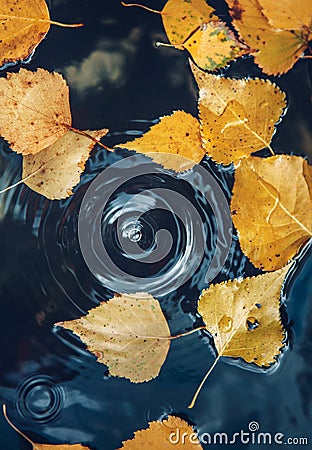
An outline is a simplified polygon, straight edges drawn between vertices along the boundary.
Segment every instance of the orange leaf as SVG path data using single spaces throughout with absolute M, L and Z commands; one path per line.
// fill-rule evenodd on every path
M 194 431 L 192 427 L 186 422 L 178 417 L 170 416 L 168 418 L 162 421 L 154 421 L 149 423 L 149 428 L 142 430 L 136 431 L 132 440 L 123 441 L 123 446 L 119 450 L 140 450 L 144 449 L 155 450 L 167 450 L 170 448 L 175 448 L 178 450 L 197 450 L 202 449 L 196 433 Z
M 0 9 L 0 66 L 6 63 L 24 59 L 29 56 L 38 44 L 42 41 L 49 30 L 51 24 L 62 26 L 75 27 L 81 26 L 83 24 L 66 25 L 56 22 L 50 20 L 49 12 L 45 0 L 6 0 L 1 2 Z
M 275 22 L 275 16 L 277 18 L 282 7 L 277 4 L 286 4 L 283 2 L 269 3 L 270 11 L 270 17 L 274 17 L 273 22 L 265 15 L 262 9 L 262 0 L 226 0 L 231 10 L 230 11 L 233 18 L 233 23 L 240 36 L 248 46 L 252 49 L 251 54 L 253 54 L 256 62 L 266 73 L 276 75 L 286 72 L 291 68 L 300 57 L 303 51 L 307 48 L 309 40 L 312 38 L 312 33 L 310 29 L 305 26 L 298 30 L 298 20 L 294 19 L 294 29 L 288 29 L 289 21 L 288 19 L 285 28 L 275 27 L 270 24 Z M 281 14 L 281 20 L 285 25 L 285 14 Z M 303 5 L 311 4 L 310 0 L 304 0 Z M 310 6 L 306 6 L 306 11 L 310 10 Z M 295 7 L 297 11 L 298 2 Z M 311 21 L 311 16 L 307 19 Z M 301 11 L 302 7 L 298 10 Z

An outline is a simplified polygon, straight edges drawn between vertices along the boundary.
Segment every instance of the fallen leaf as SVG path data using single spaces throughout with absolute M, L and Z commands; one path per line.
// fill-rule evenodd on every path
M 85 136 L 81 135 L 69 130 L 60 139 L 50 146 L 35 155 L 28 155 L 23 157 L 23 170 L 22 177 L 25 184 L 33 190 L 46 197 L 52 200 L 65 198 L 69 196 L 73 193 L 72 188 L 79 183 L 81 174 L 84 170 L 86 162 L 96 142 Z M 109 131 L 106 129 L 93 131 L 84 131 L 90 136 L 98 140 L 105 135 Z
M 243 40 L 251 49 L 251 54 L 253 54 L 256 62 L 266 73 L 276 75 L 287 72 L 295 63 L 300 57 L 312 38 L 311 25 L 311 0 L 306 0 L 302 1 L 299 6 L 296 1 L 277 2 L 273 5 L 267 1 L 261 0 L 225 0 L 230 8 L 234 26 Z M 306 20 L 302 25 L 301 29 L 298 29 L 298 24 L 301 20 L 301 16 L 304 11 L 307 13 Z M 289 29 L 290 20 L 293 20 L 294 28 Z M 288 9 L 287 5 L 291 6 L 293 9 Z M 284 27 L 276 26 L 281 23 Z M 298 17 L 296 14 L 298 9 Z
M 236 38 L 232 31 L 228 28 L 224 22 L 218 21 L 212 21 L 204 24 L 193 33 L 190 38 L 185 41 L 182 47 L 189 52 L 197 66 L 205 70 L 212 71 L 216 69 L 225 67 L 229 62 L 241 56 L 247 52 L 246 47 L 241 44 Z
M 273 9 L 271 0 L 258 0 L 261 6 L 263 14 L 267 17 L 270 24 L 277 29 L 303 31 L 304 28 L 309 28 L 311 31 L 312 19 L 312 2 L 309 0 L 302 0 L 299 2 L 296 0 L 283 0 L 283 2 L 276 2 Z
M 6 410 L 6 406 L 4 403 L 3 408 L 3 413 L 6 420 L 11 427 L 20 435 L 32 445 L 33 450 L 90 450 L 90 448 L 82 445 L 80 444 L 61 444 L 57 445 L 47 444 L 41 444 L 35 443 L 15 426 L 8 417 L 7 414 Z
M 292 258 L 296 255 L 299 250 L 312 236 L 312 169 L 306 160 L 298 156 L 279 155 L 268 158 L 251 157 L 242 161 L 236 170 L 231 208 L 234 225 L 238 231 L 239 239 L 242 250 L 256 267 L 267 271 L 271 271 L 282 267 Z
M 58 445 L 44 444 L 32 443 L 33 447 L 33 450 L 90 450 L 89 447 L 83 446 L 80 444 L 62 444 Z
M 222 77 L 203 72 L 191 63 L 192 70 L 199 88 L 199 110 L 203 143 L 209 156 L 218 163 L 227 164 L 238 161 L 242 158 L 250 155 L 250 154 L 266 147 L 270 148 L 270 144 L 274 131 L 274 125 L 280 118 L 286 105 L 285 95 L 275 84 L 268 80 L 258 79 L 234 79 Z
M 157 376 L 166 358 L 170 345 L 170 331 L 166 320 L 163 314 L 158 301 L 148 294 L 142 298 L 142 294 L 124 295 L 117 294 L 111 301 L 101 303 L 98 307 L 94 308 L 85 316 L 76 320 L 68 321 L 57 324 L 72 331 L 81 338 L 86 345 L 88 350 L 97 356 L 98 361 L 107 365 L 111 375 L 129 379 L 133 382 L 137 383 L 151 380 Z
M 290 265 L 274 272 L 243 279 L 229 280 L 220 284 L 212 285 L 201 293 L 198 306 L 198 311 L 202 316 L 207 329 L 213 338 L 218 355 L 214 362 L 207 372 L 196 391 L 188 408 L 193 408 L 204 384 L 222 356 L 242 358 L 249 363 L 254 363 L 259 366 L 269 366 L 274 363 L 284 345 L 285 332 L 281 322 L 280 311 L 280 300 L 281 292 L 286 275 L 290 267 Z
M 166 450 L 171 447 L 180 450 L 197 450 L 202 449 L 197 434 L 191 426 L 186 421 L 174 416 L 168 416 L 168 418 L 162 421 L 154 421 L 149 423 L 149 428 L 134 432 L 134 438 L 131 440 L 123 441 L 123 446 L 119 450 L 141 450 L 147 448 L 151 450 Z
M 198 120 L 190 114 L 183 111 L 176 111 L 170 116 L 165 116 L 161 118 L 159 123 L 151 127 L 150 131 L 144 134 L 143 136 L 132 141 L 116 145 L 116 147 L 125 148 L 139 152 L 151 157 L 156 163 L 160 164 L 166 168 L 179 172 L 187 170 L 200 162 L 205 155 L 205 151 L 202 146 Z
M 230 61 L 244 54 L 248 51 L 246 46 L 236 39 L 235 35 L 231 31 L 214 13 L 214 9 L 208 5 L 205 0 L 168 0 L 162 11 L 156 11 L 142 5 L 121 3 L 125 6 L 139 6 L 147 10 L 161 15 L 165 31 L 171 46 L 181 50 L 188 50 L 197 65 L 202 68 L 208 70 L 214 70 L 221 67 L 225 67 Z M 156 43 L 160 46 L 168 46 L 168 44 Z
M 44 38 L 49 30 L 51 24 L 62 26 L 75 27 L 83 26 L 82 24 L 66 25 L 51 21 L 48 9 L 45 0 L 6 0 L 1 2 L 0 11 L 0 66 L 7 63 L 25 59 L 30 55 L 35 48 Z
M 202 292 L 199 300 L 198 311 L 202 316 L 208 330 L 214 340 L 218 355 L 244 359 L 247 363 L 254 363 L 260 366 L 268 366 L 275 362 L 277 356 L 284 345 L 283 341 L 285 336 L 280 316 L 280 292 L 289 266 L 277 271 L 249 278 L 230 280 L 210 287 Z
M 163 24 L 168 38 L 171 44 L 176 45 L 180 45 L 186 42 L 189 37 L 198 29 L 203 25 L 213 20 L 218 20 L 218 17 L 214 13 L 214 9 L 207 4 L 205 0 L 168 0 L 165 5 L 161 13 Z
M 24 155 L 35 154 L 53 144 L 68 131 L 68 126 L 71 126 L 71 116 L 69 100 L 69 90 L 66 82 L 61 75 L 55 72 L 51 73 L 43 69 L 38 69 L 35 73 L 22 68 L 18 73 L 8 73 L 6 78 L 0 78 L 0 96 L 1 100 L 0 119 L 0 135 L 6 139 L 13 150 Z

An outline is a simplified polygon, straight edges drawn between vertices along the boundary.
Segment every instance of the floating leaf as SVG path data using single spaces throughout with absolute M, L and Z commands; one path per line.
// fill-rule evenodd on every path
M 140 152 L 152 157 L 155 162 L 164 166 L 165 168 L 174 170 L 178 172 L 187 170 L 200 162 L 205 155 L 205 151 L 202 146 L 198 120 L 190 114 L 183 111 L 176 111 L 170 116 L 165 116 L 161 118 L 159 123 L 153 126 L 150 131 L 146 133 L 141 137 L 126 143 L 116 145 L 119 147 Z M 177 158 L 177 155 L 185 158 Z
M 281 291 L 289 266 L 277 271 L 249 278 L 231 280 L 211 286 L 202 292 L 199 300 L 198 311 L 202 316 L 207 328 L 214 340 L 218 355 L 213 364 L 209 369 L 196 392 L 189 407 L 193 407 L 201 389 L 222 355 L 225 356 L 244 359 L 247 363 L 254 363 L 260 366 L 268 366 L 274 363 L 282 348 L 285 335 L 280 316 L 280 299 Z
M 71 330 L 80 337 L 87 346 L 88 350 L 96 355 L 99 362 L 109 365 L 110 375 L 127 378 L 136 383 L 151 380 L 157 376 L 166 358 L 170 344 L 170 331 L 166 320 L 163 314 L 158 301 L 148 294 L 133 295 L 119 294 L 112 299 L 91 310 L 86 316 L 76 320 L 68 321 L 58 324 L 63 327 Z
M 142 5 L 121 3 L 125 6 L 139 6 L 150 11 L 161 15 L 165 31 L 170 42 L 170 45 L 182 50 L 187 49 L 197 65 L 207 70 L 215 70 L 216 68 L 225 67 L 232 60 L 247 52 L 247 47 L 237 40 L 235 36 L 228 28 L 225 23 L 221 22 L 215 14 L 213 9 L 207 4 L 205 0 L 168 0 L 162 11 L 156 11 Z M 159 46 L 166 46 L 169 44 L 158 43 Z
M 6 0 L 1 2 L 0 9 L 0 66 L 10 62 L 24 59 L 30 55 L 35 48 L 43 39 L 49 30 L 51 24 L 62 26 L 75 27 L 83 26 L 82 24 L 66 25 L 56 22 L 50 20 L 49 12 L 45 0 Z
M 268 366 L 274 362 L 283 345 L 284 333 L 280 318 L 279 308 L 281 288 L 289 266 L 277 271 L 249 278 L 231 280 L 215 285 L 203 291 L 200 298 L 198 309 L 204 320 L 207 329 L 213 337 L 218 354 L 231 357 L 240 357 L 249 363 L 253 362 L 259 366 Z
M 269 271 L 283 267 L 312 236 L 312 169 L 304 159 L 296 156 L 280 155 L 267 158 L 251 157 L 242 161 L 236 171 L 231 208 L 234 224 L 238 231 L 240 243 L 242 250 L 256 267 Z
M 275 84 L 268 80 L 256 79 L 235 79 L 225 78 L 203 72 L 191 63 L 191 67 L 199 88 L 199 105 L 202 139 L 208 154 L 218 163 L 229 164 L 249 155 L 265 147 L 269 147 L 274 131 L 274 125 L 279 119 L 286 105 L 285 100 L 285 95 Z
M 89 137 L 81 135 L 69 130 L 56 142 L 47 148 L 34 155 L 28 155 L 23 157 L 23 172 L 22 177 L 25 184 L 38 193 L 52 200 L 65 198 L 72 194 L 72 188 L 78 184 L 80 179 L 81 174 L 84 170 L 85 164 L 96 142 L 91 140 Z M 88 135 L 98 140 L 105 135 L 109 131 L 106 129 L 94 131 L 85 131 Z
M 213 21 L 204 24 L 193 33 L 192 36 L 183 43 L 182 47 L 188 51 L 197 65 L 201 68 L 207 70 L 212 71 L 218 68 L 223 68 L 231 61 L 247 52 L 246 48 L 238 41 L 233 33 L 228 28 L 224 22 L 218 21 Z
M 299 2 L 296 0 L 285 0 L 282 2 L 276 2 L 273 9 L 271 0 L 258 0 L 261 6 L 263 14 L 267 17 L 270 24 L 277 29 L 304 31 L 304 28 L 309 28 L 311 33 L 312 17 L 312 2 L 309 0 L 302 0 Z
M 89 447 L 84 446 L 80 444 L 62 444 L 58 445 L 46 444 L 41 444 L 35 443 L 28 437 L 19 430 L 11 421 L 8 417 L 7 414 L 6 409 L 6 405 L 3 405 L 3 413 L 6 420 L 13 429 L 26 440 L 32 445 L 33 450 L 90 450 Z
M 208 5 L 205 0 L 168 0 L 161 14 L 165 30 L 170 43 L 174 45 L 180 45 L 186 42 L 191 35 L 204 24 L 208 23 L 212 20 L 218 20 L 217 16 L 214 13 L 214 9 Z
M 37 153 L 46 148 L 54 143 L 67 132 L 68 128 L 71 124 L 71 116 L 69 100 L 69 90 L 66 82 L 61 75 L 55 72 L 51 73 L 43 69 L 38 69 L 35 73 L 22 68 L 18 73 L 8 73 L 6 78 L 0 78 L 0 97 L 1 101 L 0 118 L 0 135 L 4 137 L 9 143 L 11 148 L 15 151 L 24 155 Z
M 171 447 L 173 448 L 187 450 L 197 450 L 202 449 L 197 435 L 192 427 L 186 422 L 178 417 L 172 416 L 168 416 L 168 418 L 162 421 L 149 422 L 149 428 L 142 430 L 136 431 L 132 440 L 123 441 L 123 446 L 119 450 L 141 450 L 147 448 L 150 450 L 166 450 Z
M 226 0 L 231 9 L 230 11 L 233 18 L 233 23 L 240 36 L 248 46 L 252 49 L 251 54 L 253 54 L 256 62 L 266 73 L 276 75 L 281 74 L 289 70 L 301 56 L 303 51 L 307 48 L 309 42 L 312 38 L 311 25 L 311 0 L 306 0 L 302 1 L 300 7 L 296 1 L 290 2 L 277 2 L 273 5 L 267 1 L 257 0 Z M 306 20 L 302 25 L 301 29 L 297 28 L 303 11 L 307 12 Z M 289 24 L 293 18 L 294 28 L 289 30 Z M 277 26 L 277 23 L 286 25 L 284 27 Z M 292 4 L 292 9 L 287 8 L 288 4 Z M 284 10 L 279 19 L 279 11 Z M 262 10 L 262 5 L 268 7 Z M 268 13 L 267 17 L 264 13 Z
M 97 139 L 105 134 L 108 130 L 99 130 L 89 134 L 71 127 L 71 116 L 69 100 L 69 90 L 63 77 L 57 73 L 51 73 L 43 69 L 38 69 L 36 73 L 21 68 L 20 73 L 11 73 L 5 78 L 0 78 L 0 97 L 2 101 L 2 107 L 0 111 L 0 133 L 9 143 L 12 149 L 25 156 L 36 155 L 25 159 L 24 164 L 24 179 L 2 190 L 2 193 L 25 181 L 28 186 L 50 198 L 64 198 L 70 194 L 73 186 L 78 183 L 87 157 L 95 143 L 106 149 L 111 150 Z M 30 180 L 33 175 L 35 180 Z M 66 167 L 68 172 L 63 171 Z M 60 156 L 62 160 L 57 161 Z M 76 138 L 73 133 L 77 134 Z

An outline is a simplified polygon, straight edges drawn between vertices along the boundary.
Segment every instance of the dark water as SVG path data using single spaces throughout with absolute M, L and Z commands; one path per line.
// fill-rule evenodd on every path
M 92 275 L 84 261 L 78 241 L 78 213 L 86 191 L 98 174 L 134 154 L 125 150 L 108 153 L 96 147 L 74 195 L 66 200 L 50 202 L 22 185 L 0 196 L 0 214 L 1 269 L 0 276 L 1 313 L 0 340 L 0 397 L 7 405 L 9 415 L 13 422 L 35 441 L 44 443 L 82 442 L 97 450 L 112 450 L 121 446 L 121 441 L 132 437 L 133 431 L 147 426 L 147 422 L 175 413 L 194 424 L 199 433 L 226 432 L 230 435 L 247 429 L 250 422 L 257 421 L 262 431 L 282 433 L 287 437 L 308 437 L 311 446 L 312 395 L 311 391 L 312 369 L 312 286 L 311 282 L 312 266 L 309 247 L 299 259 L 292 278 L 285 287 L 285 303 L 282 308 L 284 324 L 288 330 L 288 347 L 275 369 L 264 372 L 225 358 L 217 366 L 204 387 L 194 409 L 188 411 L 187 406 L 195 390 L 214 358 L 208 337 L 198 333 L 172 342 L 170 352 L 158 378 L 148 383 L 133 384 L 126 380 L 109 377 L 105 366 L 96 363 L 95 359 L 72 334 L 53 326 L 54 322 L 78 317 L 101 301 L 112 297 L 114 286 L 104 287 L 100 278 Z M 165 39 L 159 17 L 140 10 L 121 7 L 117 1 L 99 1 L 68 0 L 50 2 L 53 19 L 74 22 L 85 21 L 86 27 L 76 30 L 52 28 L 47 38 L 39 47 L 27 67 L 57 70 L 64 74 L 71 89 L 71 101 L 74 125 L 80 129 L 108 127 L 111 131 L 104 143 L 111 146 L 143 132 L 159 117 L 181 108 L 196 115 L 196 89 L 184 54 L 170 49 L 156 49 L 153 42 Z M 207 284 L 206 274 L 216 242 L 219 197 L 206 202 L 207 181 L 200 171 L 186 177 L 173 175 L 140 155 L 130 167 L 148 166 L 149 174 L 132 179 L 126 170 L 119 172 L 124 179 L 107 203 L 101 219 L 101 226 L 114 260 L 135 277 L 141 272 L 150 277 L 161 274 L 162 285 L 156 283 L 154 287 L 173 334 L 182 333 L 201 323 L 195 312 L 198 295 Z M 312 62 L 298 62 L 293 71 L 276 81 L 288 94 L 289 109 L 273 140 L 273 147 L 279 151 L 311 157 L 312 140 L 311 115 L 311 84 Z M 199 230 L 205 250 L 199 255 L 189 247 L 190 242 L 197 250 L 197 233 L 188 217 L 176 217 L 176 202 L 165 201 L 154 189 L 170 189 L 181 195 L 198 213 Z M 258 273 L 242 254 L 234 237 L 223 269 L 214 281 Z M 2 142 L 0 157 L 1 189 L 20 178 L 20 158 Z M 205 159 L 200 166 L 219 187 L 225 199 L 229 199 L 233 180 L 232 168 L 222 169 Z M 118 232 L 129 245 L 127 227 L 135 222 L 143 257 L 129 268 L 129 255 L 118 243 Z M 0 450 L 29 449 L 30 445 L 17 435 L 0 417 Z M 164 227 L 168 232 L 164 241 L 171 249 L 162 263 L 147 264 L 143 256 L 153 254 L 156 236 Z M 227 71 L 232 76 L 261 75 L 249 58 L 232 65 Z M 185 263 L 194 267 L 193 276 L 174 289 L 170 282 L 182 276 Z M 131 204 L 131 199 L 139 193 L 141 201 Z M 152 7 L 160 9 L 164 2 L 152 2 Z M 124 206 L 128 201 L 132 206 L 125 210 Z M 226 241 L 227 231 L 224 226 L 223 237 Z M 103 191 L 110 186 L 104 182 Z

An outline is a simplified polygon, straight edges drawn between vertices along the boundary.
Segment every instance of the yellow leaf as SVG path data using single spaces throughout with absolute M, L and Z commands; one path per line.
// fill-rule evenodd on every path
M 263 14 L 267 17 L 270 24 L 277 29 L 292 30 L 296 30 L 300 31 L 304 28 L 311 28 L 312 22 L 312 2 L 309 0 L 300 0 L 299 2 L 296 0 L 284 0 L 281 2 L 276 2 L 272 8 L 272 0 L 259 0 Z
M 309 40 L 312 38 L 311 30 L 305 27 L 300 30 L 296 30 L 298 19 L 293 20 L 295 29 L 289 30 L 287 25 L 285 29 L 272 26 L 268 18 L 263 12 L 261 6 L 263 0 L 226 0 L 231 10 L 231 14 L 233 18 L 233 23 L 240 36 L 248 46 L 252 49 L 251 54 L 253 54 L 256 62 L 266 73 L 276 75 L 281 74 L 289 70 L 300 57 L 303 51 L 307 48 Z M 285 2 L 277 2 L 273 6 L 271 1 L 269 7 L 271 12 L 269 17 L 278 17 L 281 8 L 281 4 L 285 5 Z M 299 8 L 299 14 L 308 2 L 311 6 L 310 0 L 306 0 Z M 285 15 L 281 18 L 284 22 Z M 307 10 L 310 10 L 310 6 L 307 6 Z M 297 9 L 298 1 L 295 7 Z
M 6 406 L 4 403 L 3 408 L 3 413 L 6 420 L 11 427 L 20 435 L 32 445 L 33 450 L 90 450 L 89 447 L 84 446 L 80 444 L 62 444 L 58 445 L 46 444 L 41 444 L 35 443 L 15 426 L 7 416 Z
M 179 172 L 187 170 L 200 162 L 205 155 L 205 151 L 202 146 L 198 120 L 190 114 L 183 111 L 176 111 L 170 116 L 165 116 L 161 118 L 159 123 L 153 126 L 150 131 L 146 133 L 141 137 L 129 142 L 123 144 L 119 144 L 115 147 L 125 148 L 146 154 L 147 156 L 151 156 L 156 163 L 160 164 L 166 168 Z M 176 155 L 183 157 L 179 159 Z
M 136 431 L 132 440 L 123 441 L 123 446 L 119 450 L 140 450 L 144 449 L 155 450 L 167 450 L 170 448 L 174 448 L 178 450 L 196 450 L 203 449 L 194 430 L 188 423 L 178 417 L 170 416 L 168 418 L 162 421 L 149 422 L 149 428 L 142 430 Z
M 83 446 L 80 444 L 63 444 L 57 445 L 45 444 L 41 444 L 33 443 L 33 450 L 89 450 L 89 447 Z
M 218 163 L 229 164 L 249 155 L 265 147 L 269 147 L 274 131 L 274 125 L 279 119 L 286 105 L 284 93 L 273 83 L 268 80 L 256 79 L 235 79 L 225 78 L 203 72 L 191 63 L 191 67 L 199 88 L 199 106 L 202 140 L 208 154 Z
M 225 23 L 221 22 L 215 14 L 213 8 L 208 5 L 205 0 L 168 0 L 162 11 L 156 11 L 142 5 L 121 3 L 125 6 L 139 6 L 152 12 L 160 14 L 162 18 L 164 28 L 171 45 L 181 50 L 187 49 L 197 65 L 207 70 L 214 70 L 217 68 L 224 67 L 232 60 L 247 52 L 247 47 L 237 40 L 235 36 L 228 28 Z M 159 46 L 168 46 L 168 44 L 158 43 Z
M 233 33 L 227 28 L 226 24 L 220 21 L 213 21 L 204 24 L 190 36 L 184 43 L 182 47 L 189 51 L 194 61 L 200 68 L 211 71 L 224 67 L 231 61 L 245 53 L 246 53 L 246 48 L 238 41 Z
M 17 73 L 8 73 L 6 78 L 0 78 L 0 97 L 1 101 L 0 118 L 0 135 L 4 137 L 9 143 L 11 148 L 15 151 L 24 155 L 37 153 L 47 147 L 54 143 L 67 132 L 68 128 L 66 125 L 71 125 L 71 115 L 69 101 L 69 90 L 66 82 L 61 75 L 55 72 L 51 73 L 43 69 L 39 69 L 35 72 L 22 69 Z
M 116 294 L 114 298 L 89 311 L 87 315 L 79 319 L 60 323 L 58 325 L 71 330 L 85 342 L 88 350 L 97 356 L 99 362 L 109 365 L 110 375 L 127 378 L 136 383 L 152 380 L 157 376 L 166 358 L 170 344 L 170 331 L 166 320 L 163 314 L 158 301 L 148 294 L 141 294 L 125 295 Z
M 78 184 L 86 162 L 95 144 L 89 137 L 81 135 L 69 130 L 60 139 L 50 146 L 35 155 L 28 155 L 23 157 L 23 172 L 22 177 L 25 184 L 38 193 L 52 200 L 65 198 L 72 194 L 72 188 Z M 102 130 L 90 131 L 83 132 L 98 140 L 108 132 L 107 128 Z
M 29 56 L 35 48 L 43 39 L 49 30 L 51 24 L 62 26 L 78 27 L 83 24 L 69 25 L 62 24 L 50 20 L 49 12 L 45 0 L 5 0 L 1 2 L 0 11 L 0 66 L 9 62 L 13 62 L 18 60 L 22 60 Z
M 271 273 L 267 273 L 250 278 L 231 280 L 212 286 L 202 292 L 199 302 L 198 311 L 202 316 L 208 330 L 212 336 L 219 356 L 240 357 L 249 363 L 253 362 L 259 366 L 268 366 L 274 362 L 283 345 L 284 333 L 280 317 L 280 292 L 289 266 Z
M 170 43 L 174 45 L 182 45 L 198 28 L 212 20 L 218 20 L 217 16 L 213 15 L 214 9 L 207 4 L 205 0 L 168 0 L 161 14 L 165 30 Z
M 242 250 L 256 267 L 269 271 L 283 267 L 312 236 L 312 169 L 304 159 L 296 156 L 279 155 L 264 159 L 255 157 L 242 160 L 235 173 L 235 178 L 231 207 L 233 222 L 238 231 L 240 243 Z

